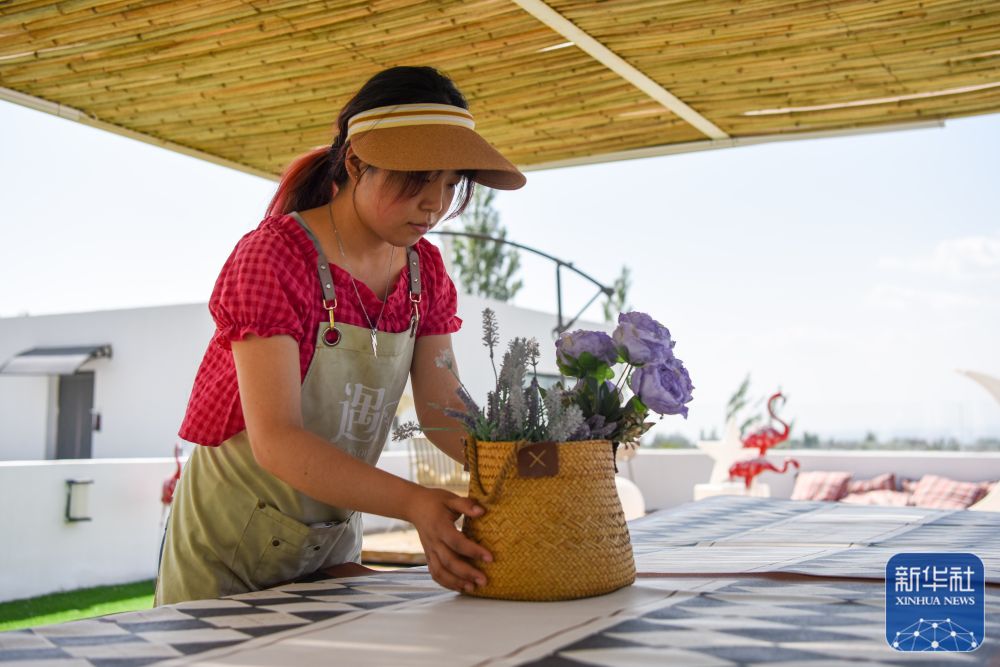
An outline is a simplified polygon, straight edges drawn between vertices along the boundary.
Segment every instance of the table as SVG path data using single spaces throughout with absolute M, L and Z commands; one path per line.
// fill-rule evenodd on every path
M 525 603 L 467 598 L 437 587 L 423 568 L 352 578 L 305 581 L 260 592 L 0 634 L 0 661 L 83 667 L 138 667 L 147 664 L 260 667 L 282 665 L 388 665 L 490 667 L 531 665 L 537 667 L 704 665 L 823 665 L 1000 664 L 1000 513 L 887 508 L 721 495 L 664 511 L 630 523 L 639 575 L 635 585 L 606 596 L 558 603 Z M 884 640 L 884 568 L 889 554 L 918 551 L 972 551 L 983 559 L 987 572 L 986 641 L 973 653 L 925 654 L 894 652 Z
M 770 488 L 767 484 L 755 481 L 749 490 L 741 479 L 740 481 L 728 481 L 712 483 L 698 483 L 693 486 L 693 501 L 721 495 L 733 495 L 759 497 L 770 497 Z

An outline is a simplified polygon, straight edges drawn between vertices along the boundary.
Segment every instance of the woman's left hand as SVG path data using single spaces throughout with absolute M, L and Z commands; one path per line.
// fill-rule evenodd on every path
M 479 517 L 486 511 L 474 501 L 442 489 L 419 487 L 411 504 L 408 519 L 417 529 L 427 560 L 428 570 L 436 582 L 447 588 L 461 592 L 470 592 L 486 584 L 486 576 L 468 561 L 492 562 L 492 556 L 489 551 L 472 541 L 454 526 L 460 516 Z

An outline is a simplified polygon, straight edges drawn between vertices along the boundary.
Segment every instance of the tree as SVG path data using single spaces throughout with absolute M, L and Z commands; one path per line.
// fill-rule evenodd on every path
M 605 300 L 603 304 L 603 314 L 606 322 L 611 322 L 615 321 L 618 313 L 625 312 L 631 310 L 631 306 L 627 305 L 628 292 L 631 286 L 630 270 L 627 266 L 623 266 L 621 272 L 612 285 L 612 295 L 605 295 Z
M 652 448 L 677 449 L 686 448 L 694 448 L 696 445 L 681 433 L 673 433 L 668 435 L 657 434 L 648 446 Z
M 524 285 L 516 276 L 520 269 L 520 256 L 516 249 L 501 243 L 466 237 L 455 237 L 452 249 L 452 259 L 464 292 L 508 302 Z M 470 205 L 462 215 L 464 232 L 492 237 L 505 240 L 507 231 L 500 222 L 498 212 L 491 206 L 496 193 L 490 188 L 476 187 Z

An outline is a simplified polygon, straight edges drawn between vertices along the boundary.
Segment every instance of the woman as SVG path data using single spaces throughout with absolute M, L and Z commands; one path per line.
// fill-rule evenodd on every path
M 359 511 L 410 521 L 418 530 L 433 578 L 448 589 L 470 591 L 486 579 L 467 559 L 492 560 L 487 550 L 464 537 L 453 525 L 460 515 L 480 516 L 484 510 L 472 501 L 440 489 L 425 488 L 375 468 L 405 383 L 410 378 L 419 419 L 439 448 L 462 462 L 462 429 L 435 408 L 455 402 L 456 379 L 434 364 L 438 355 L 451 349 L 450 334 L 459 329 L 455 290 L 436 248 L 422 237 L 458 202 L 454 216 L 469 202 L 473 182 L 504 190 L 523 187 L 525 176 L 477 134 L 464 98 L 450 80 L 428 67 L 398 67 L 381 72 L 367 82 L 339 113 L 334 144 L 306 154 L 288 167 L 261 225 L 241 239 L 219 275 L 209 306 L 217 327 L 198 372 L 179 436 L 197 445 L 179 481 L 163 546 L 156 590 L 156 605 L 258 590 L 339 564 L 360 561 L 362 530 Z

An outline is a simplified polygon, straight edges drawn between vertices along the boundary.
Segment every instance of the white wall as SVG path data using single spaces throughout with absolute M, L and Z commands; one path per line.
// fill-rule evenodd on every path
M 94 458 L 170 456 L 193 380 L 213 327 L 205 304 L 0 319 L 0 362 L 31 348 L 111 343 L 113 358 L 91 360 L 80 369 L 95 372 L 94 408 L 102 417 L 102 431 L 93 433 L 92 450 Z M 0 460 L 34 460 L 47 458 L 47 450 L 54 450 L 54 416 L 47 405 L 56 405 L 58 382 L 49 378 L 1 375 L 0 380 Z
M 173 459 L 120 460 L 106 459 L 47 462 L 0 462 L 0 525 L 6 546 L 0 550 L 0 600 L 16 599 L 62 590 L 147 579 L 154 575 L 158 556 L 161 515 L 159 498 L 162 482 L 173 472 Z M 93 521 L 72 523 L 65 522 L 66 484 L 67 479 L 93 480 L 90 491 L 90 515 Z
M 171 456 L 198 366 L 215 328 L 205 303 L 171 306 L 31 317 L 0 318 L 0 364 L 19 353 L 35 347 L 68 346 L 111 343 L 113 358 L 92 360 L 81 368 L 95 372 L 94 408 L 102 417 L 102 431 L 93 433 L 93 458 L 111 458 Z M 543 351 L 539 372 L 557 373 L 552 330 L 556 323 L 556 316 L 475 297 L 463 296 L 458 310 L 465 326 L 453 337 L 456 357 L 463 381 L 480 403 L 495 383 L 487 351 L 482 345 L 481 312 L 487 305 L 497 311 L 501 335 L 500 357 L 513 336 L 536 337 Z M 0 460 L 39 460 L 53 457 L 54 447 L 58 380 L 54 378 L 0 375 Z M 598 328 L 604 325 L 579 322 L 576 327 Z
M 162 483 L 174 473 L 175 465 L 172 458 L 15 462 L 0 462 L 0 529 L 5 545 L 0 551 L 0 602 L 79 588 L 152 579 L 156 574 L 164 515 L 160 498 Z M 73 523 L 65 521 L 66 483 L 68 479 L 93 480 L 89 493 L 90 521 Z M 385 453 L 378 466 L 406 479 L 410 475 L 406 453 Z M 399 522 L 370 515 L 363 520 L 367 533 L 398 526 Z
M 46 454 L 49 437 L 49 410 L 51 393 L 55 391 L 57 385 L 50 390 L 50 385 L 56 385 L 49 377 L 23 376 L 0 376 L 0 456 L 0 460 L 27 460 L 47 458 Z M 0 357 L 4 354 L 6 346 L 4 338 L 0 338 Z M 12 355 L 6 355 L 0 360 L 1 364 Z M 51 437 L 54 443 L 54 431 Z

